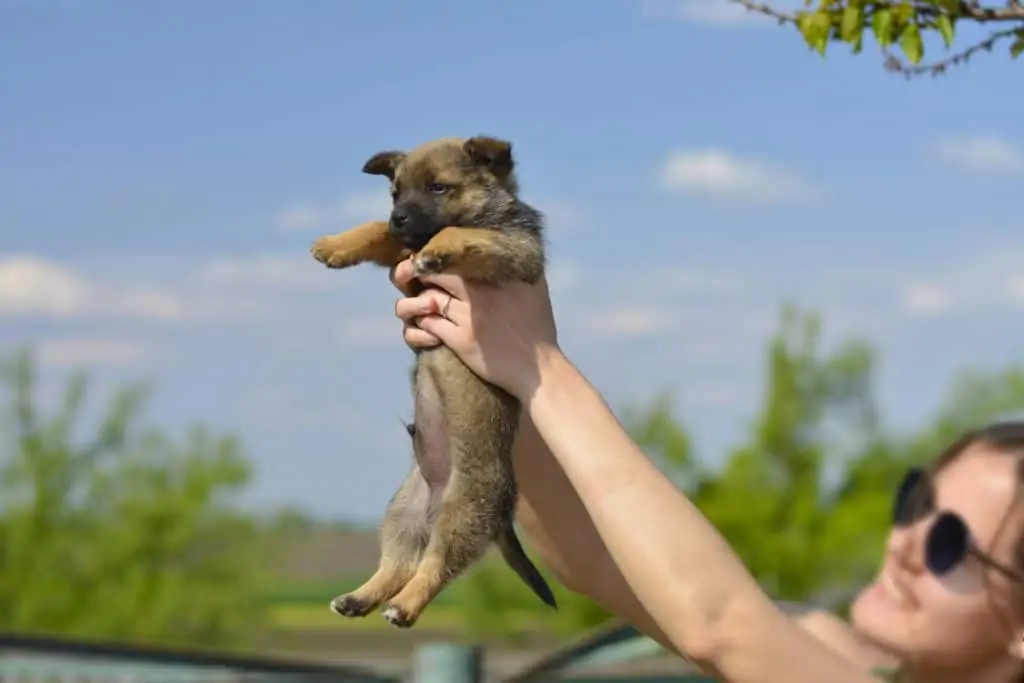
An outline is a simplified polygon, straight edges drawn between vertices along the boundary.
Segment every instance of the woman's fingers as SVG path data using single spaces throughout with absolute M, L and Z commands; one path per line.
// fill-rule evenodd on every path
M 422 283 L 427 286 L 438 288 L 452 294 L 455 298 L 464 301 L 468 299 L 468 294 L 464 280 L 460 276 L 447 273 L 441 273 L 441 274 L 425 275 L 419 278 Z
M 405 259 L 390 269 L 389 274 L 390 279 L 397 289 L 407 296 L 412 296 L 414 292 L 412 284 L 415 279 L 411 259 Z
M 419 319 L 416 323 L 419 328 L 427 333 L 440 340 L 441 343 L 449 347 L 465 345 L 465 337 L 464 330 L 460 331 L 459 326 L 449 320 L 444 318 L 439 315 L 431 315 Z
M 433 315 L 444 317 L 457 324 L 465 324 L 468 308 L 466 304 L 445 291 L 429 289 L 424 291 L 417 296 L 399 299 L 396 303 L 395 310 L 396 316 L 406 321 Z
M 441 342 L 439 338 L 417 326 L 414 322 L 406 322 L 404 325 L 403 337 L 407 345 L 413 348 L 431 348 L 440 345 Z
M 395 314 L 398 318 L 408 321 L 425 316 L 439 314 L 440 310 L 440 305 L 434 295 L 428 290 L 417 296 L 401 298 L 396 301 L 395 308 Z M 448 295 L 442 295 L 446 298 Z

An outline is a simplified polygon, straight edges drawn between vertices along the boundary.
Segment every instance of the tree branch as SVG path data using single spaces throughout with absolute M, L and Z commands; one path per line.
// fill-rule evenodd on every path
M 932 30 L 941 32 L 949 47 L 953 39 L 953 23 L 967 21 L 980 25 L 1014 23 L 1014 27 L 994 31 L 986 38 L 948 57 L 925 64 L 907 64 L 894 54 L 888 43 L 893 39 L 886 37 L 880 45 L 886 71 L 910 77 L 924 74 L 941 75 L 951 67 L 967 63 L 973 55 L 981 51 L 990 52 L 997 43 L 1007 38 L 1017 38 L 1009 53 L 1014 57 L 1024 51 L 1024 0 L 1005 0 L 1005 6 L 983 6 L 979 0 L 952 0 L 942 3 L 910 0 L 909 4 L 901 0 L 870 0 L 862 9 L 859 19 L 854 19 L 861 27 L 848 28 L 845 3 L 841 1 L 835 6 L 783 12 L 756 0 L 728 0 L 744 7 L 748 10 L 772 18 L 780 25 L 793 24 L 811 41 L 809 30 L 803 23 L 808 16 L 831 16 L 823 29 L 819 24 L 813 28 L 818 34 L 814 47 L 824 56 L 827 41 L 849 42 L 859 52 L 861 30 L 867 29 L 885 13 L 898 10 L 909 13 L 906 26 L 914 31 L 910 49 L 916 39 L 918 56 L 911 61 L 918 61 L 922 50 L 917 30 Z M 873 28 L 877 37 L 881 28 L 887 22 L 874 23 Z M 839 13 L 843 13 L 842 41 L 838 21 Z M 909 55 L 908 47 L 904 44 L 902 49 Z
M 902 74 L 909 78 L 919 75 L 928 74 L 935 76 L 942 75 L 948 68 L 967 63 L 973 55 L 981 51 L 989 52 L 1001 40 L 1014 36 L 1020 29 L 1014 28 L 994 32 L 987 38 L 945 59 L 935 61 L 928 64 L 907 65 L 888 48 L 881 48 L 885 58 L 885 69 L 890 72 Z
M 975 0 L 961 0 L 954 12 L 945 11 L 937 4 L 920 2 L 912 3 L 916 15 L 930 17 L 945 14 L 962 19 L 966 19 L 981 23 L 1024 21 L 1024 4 L 1019 0 L 1008 0 L 1005 7 L 983 6 Z M 781 12 L 765 4 L 751 0 L 729 0 L 750 10 L 773 18 L 782 23 L 796 23 L 796 13 Z M 880 1 L 873 4 L 882 7 L 894 8 L 903 3 L 892 1 Z

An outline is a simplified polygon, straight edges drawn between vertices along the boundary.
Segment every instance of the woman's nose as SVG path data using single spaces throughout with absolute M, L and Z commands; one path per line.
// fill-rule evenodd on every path
M 890 535 L 888 545 L 888 552 L 902 568 L 916 573 L 924 570 L 924 559 L 922 555 L 921 530 L 921 524 L 916 524 L 912 526 L 894 529 Z

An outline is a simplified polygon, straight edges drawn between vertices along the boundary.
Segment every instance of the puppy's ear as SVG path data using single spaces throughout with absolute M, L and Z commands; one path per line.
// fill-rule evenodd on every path
M 499 179 L 504 179 L 512 172 L 514 165 L 512 154 L 512 146 L 510 142 L 486 136 L 475 136 L 465 141 L 463 148 L 467 155 L 477 164 L 485 167 L 492 171 Z
M 398 151 L 383 151 L 372 156 L 363 166 L 362 171 L 367 174 L 374 175 L 381 175 L 385 176 L 390 180 L 394 180 L 395 171 L 406 155 L 402 152 Z

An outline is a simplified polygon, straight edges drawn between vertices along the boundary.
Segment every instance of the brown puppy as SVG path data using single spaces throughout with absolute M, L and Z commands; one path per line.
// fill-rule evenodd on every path
M 418 351 L 413 376 L 414 424 L 409 427 L 415 455 L 414 466 L 388 506 L 381 532 L 382 557 L 378 570 L 362 587 L 332 600 L 331 609 L 348 617 L 364 616 L 381 605 L 384 617 L 394 626 L 411 627 L 431 600 L 451 581 L 482 556 L 492 542 L 496 542 L 506 562 L 547 605 L 557 608 L 550 588 L 525 553 L 513 529 L 517 492 L 511 461 L 511 450 L 521 408 L 516 398 L 472 373 L 447 347 Z M 408 153 L 389 151 L 376 154 L 366 162 L 363 172 L 389 177 L 394 207 L 389 222 L 375 221 L 318 240 L 311 251 L 316 259 L 333 268 L 345 268 L 369 261 L 389 268 L 412 254 L 417 275 L 450 272 L 487 285 L 511 281 L 537 282 L 545 270 L 542 214 L 519 200 L 510 143 L 481 136 L 467 139 L 446 138 L 428 143 Z

